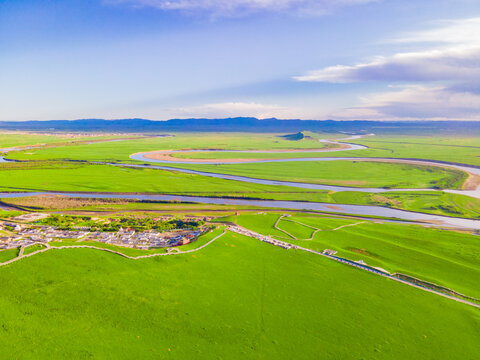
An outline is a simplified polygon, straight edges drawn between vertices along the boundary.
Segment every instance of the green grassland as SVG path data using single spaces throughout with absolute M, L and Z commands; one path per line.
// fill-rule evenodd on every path
M 381 267 L 391 272 L 398 272 L 451 288 L 468 296 L 480 298 L 480 289 L 477 282 L 480 277 L 480 241 L 478 236 L 443 230 L 425 228 L 420 226 L 388 223 L 381 224 L 377 222 L 356 220 L 332 219 L 303 214 L 296 214 L 292 217 L 282 218 L 278 223 L 278 228 L 285 230 L 298 239 L 309 239 L 314 230 L 299 223 L 321 229 L 312 240 L 295 241 L 273 227 L 281 214 L 270 213 L 262 215 L 245 214 L 223 218 L 222 221 L 230 221 L 263 234 L 278 237 L 285 241 L 321 251 L 327 248 L 338 251 L 338 255 L 353 260 L 363 260 L 369 265 Z M 355 225 L 332 230 L 340 226 L 356 224 Z
M 37 245 L 32 245 L 25 248 L 23 254 L 25 255 L 47 248 L 43 245 L 39 244 Z
M 476 165 L 480 165 L 480 139 L 478 136 L 474 137 L 417 137 L 392 136 L 375 136 L 354 140 L 355 143 L 366 145 L 369 149 L 353 151 L 348 152 L 351 156 L 374 157 L 413 158 L 422 159 L 428 159 L 453 162 Z M 339 156 L 339 153 L 332 153 L 333 156 Z
M 58 164 L 54 163 L 44 165 L 40 164 L 28 163 L 23 166 L 9 166 L 0 167 L 0 191 L 17 191 L 21 190 L 38 191 L 73 191 L 153 193 L 200 194 L 206 192 L 210 192 L 214 189 L 219 192 L 237 192 L 245 194 L 270 191 L 277 192 L 299 191 L 293 188 L 244 183 L 236 181 L 217 179 L 202 176 L 162 170 L 125 168 L 106 165 L 95 165 L 67 163 Z
M 321 138 L 335 138 L 339 135 L 325 134 L 320 134 L 316 137 L 311 137 L 296 141 L 287 140 L 277 134 L 209 133 L 177 133 L 174 137 L 152 138 L 114 142 L 109 142 L 45 148 L 28 150 L 9 154 L 9 158 L 27 160 L 67 159 L 97 161 L 131 161 L 128 156 L 134 153 L 158 150 L 204 149 L 245 150 L 307 149 L 317 149 L 324 148 L 329 145 L 317 141 Z M 255 158 L 266 158 L 319 157 L 385 157 L 427 159 L 465 163 L 469 164 L 480 165 L 480 142 L 477 137 L 425 137 L 403 136 L 372 136 L 353 140 L 351 142 L 367 145 L 371 148 L 361 150 L 318 153 L 300 153 L 264 154 L 260 153 L 250 154 L 243 154 L 242 157 Z M 195 154 L 189 153 L 183 155 L 179 153 L 175 156 L 210 158 L 237 158 L 242 154 L 234 153 L 201 153 Z
M 2 263 L 12 259 L 18 256 L 19 250 L 20 249 L 15 248 L 14 249 L 0 250 L 0 263 Z
M 0 281 L 4 290 L 0 294 L 0 343 L 3 358 L 41 359 L 132 358 L 151 359 L 294 359 L 379 359 L 474 358 L 480 351 L 478 336 L 480 329 L 480 317 L 477 310 L 462 304 L 363 272 L 312 254 L 285 250 L 234 234 L 228 234 L 201 251 L 191 254 L 133 261 L 100 251 L 85 249 L 54 250 L 28 258 L 0 269 Z
M 438 192 L 392 192 L 377 194 L 354 192 L 337 192 L 315 191 L 284 186 L 264 185 L 185 174 L 179 172 L 150 169 L 142 169 L 122 168 L 113 166 L 66 163 L 54 163 L 39 165 L 31 163 L 0 166 L 0 191 L 58 191 L 128 193 L 147 193 L 238 198 L 304 201 L 364 205 L 380 205 L 401 209 L 442 215 L 475 218 L 480 217 L 480 200 L 461 195 Z
M 25 133 L 0 133 L 0 149 L 3 149 L 13 147 L 32 146 L 39 145 L 46 145 L 45 150 L 51 146 L 59 146 L 63 147 L 81 144 L 87 142 L 122 138 L 122 136 L 116 135 L 93 135 L 89 136 L 73 134 L 53 134 L 49 135 L 45 134 Z M 35 151 L 35 149 L 24 150 L 27 151 Z
M 8 219 L 8 218 L 17 216 L 23 214 L 23 212 L 21 211 L 6 211 L 0 210 L 0 219 Z
M 215 154 L 202 152 L 194 153 L 181 153 L 175 154 L 176 157 L 185 158 L 202 158 L 206 159 L 213 158 L 225 159 L 232 158 L 286 158 L 309 157 L 375 157 L 398 158 L 427 159 L 462 163 L 476 165 L 480 165 L 480 142 L 479 137 L 426 137 L 404 136 L 371 136 L 363 138 L 352 140 L 350 142 L 367 146 L 370 148 L 368 149 L 340 152 L 294 153 L 268 154 L 266 153 L 240 154 L 232 152 L 227 152 Z
M 468 175 L 461 171 L 447 169 L 431 166 L 420 166 L 416 165 L 361 161 L 327 161 L 325 162 L 294 162 L 255 163 L 208 165 L 194 165 L 176 164 L 172 166 L 202 171 L 274 180 L 358 187 L 420 188 L 443 188 L 460 189 Z
M 450 137 L 439 137 L 393 136 L 371 136 L 363 138 L 349 141 L 351 142 L 364 145 L 369 147 L 369 149 L 356 150 L 352 151 L 305 153 L 298 152 L 294 153 L 260 153 L 240 154 L 232 152 L 212 153 L 199 152 L 197 153 L 179 153 L 175 154 L 176 157 L 185 158 L 201 158 L 206 159 L 217 158 L 221 159 L 238 158 L 287 158 L 310 157 L 375 157 L 398 158 L 429 159 L 434 160 L 455 162 L 476 165 L 480 165 L 480 142 L 479 137 L 462 137 L 458 136 Z M 298 145 L 304 140 L 293 142 Z
M 130 161 L 129 157 L 132 153 L 159 150 L 204 149 L 230 149 L 234 150 L 281 149 L 312 148 L 319 149 L 327 147 L 327 144 L 322 143 L 315 139 L 306 139 L 299 141 L 286 140 L 276 134 L 210 133 L 181 133 L 171 137 L 162 137 L 112 142 L 107 142 L 70 146 L 54 147 L 10 153 L 8 157 L 13 159 L 30 160 L 40 160 L 65 159 L 99 161 Z
M 401 209 L 445 215 L 478 218 L 480 209 L 480 201 L 460 195 L 427 192 L 370 194 L 350 192 L 329 193 L 325 191 L 310 191 L 288 187 L 258 185 L 185 174 L 169 171 L 116 168 L 109 166 L 54 162 L 50 163 L 30 162 L 15 164 L 5 164 L 0 167 L 0 190 L 5 191 L 39 191 L 44 190 L 73 191 L 114 192 L 177 194 L 284 200 L 310 201 L 366 205 L 382 205 Z M 464 173 L 427 166 L 341 161 L 320 163 L 289 163 L 210 165 L 175 165 L 204 170 L 219 171 L 248 176 L 296 181 L 323 182 L 329 184 L 374 187 L 422 187 L 458 188 L 465 177 Z M 175 137 L 157 138 L 109 142 L 41 149 L 30 152 L 11 153 L 16 156 L 28 158 L 66 158 L 96 160 L 126 160 L 131 153 L 148 150 L 190 148 L 270 149 L 275 148 L 308 148 L 324 146 L 314 138 L 297 141 L 286 140 L 273 134 L 208 134 L 179 134 Z M 425 145 L 438 150 L 455 152 L 457 148 L 433 145 Z M 354 153 L 363 154 L 366 150 L 348 152 L 348 156 Z M 468 146 L 473 146 L 477 143 L 471 139 Z M 360 141 L 376 139 L 376 137 L 369 137 Z M 329 155 L 347 154 L 343 151 Z M 455 145 L 452 140 L 445 145 Z M 472 152 L 476 148 L 465 148 Z
M 0 149 L 8 148 L 12 147 L 30 145 L 43 144 L 47 144 L 59 142 L 64 142 L 67 137 L 48 135 L 36 135 L 21 133 L 22 134 L 14 133 L 0 133 Z

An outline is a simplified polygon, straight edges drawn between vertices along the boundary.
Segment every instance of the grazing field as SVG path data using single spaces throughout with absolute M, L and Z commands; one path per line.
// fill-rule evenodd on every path
M 160 150 L 203 149 L 255 150 L 260 149 L 268 150 L 275 149 L 321 149 L 329 146 L 315 139 L 306 139 L 299 141 L 288 140 L 275 134 L 254 134 L 232 133 L 181 133 L 171 137 L 162 137 L 112 142 L 107 142 L 70 146 L 54 147 L 17 152 L 9 154 L 8 158 L 27 160 L 57 160 L 64 159 L 98 161 L 117 161 L 126 162 L 131 161 L 129 157 L 132 153 Z
M 67 136 L 43 135 L 39 135 L 23 133 L 0 133 L 0 149 L 3 149 L 12 147 L 29 145 L 44 144 L 57 143 L 67 141 L 65 140 L 69 138 Z
M 8 157 L 13 159 L 32 160 L 56 160 L 67 159 L 78 160 L 131 162 L 129 156 L 134 153 L 161 150 L 203 149 L 242 150 L 319 149 L 333 146 L 318 141 L 322 138 L 339 138 L 338 134 L 321 134 L 296 141 L 289 140 L 276 134 L 210 133 L 179 133 L 171 137 L 148 138 L 111 142 L 101 142 L 89 144 L 72 144 L 68 146 L 50 147 L 10 153 Z M 308 157 L 381 157 L 425 159 L 480 165 L 480 140 L 476 137 L 426 137 L 404 136 L 369 136 L 361 139 L 347 140 L 354 143 L 365 145 L 370 149 L 349 151 L 327 152 L 316 152 L 272 153 L 268 154 L 256 153 L 244 154 L 240 157 L 257 158 L 285 158 Z M 190 158 L 239 158 L 240 154 L 231 152 L 217 153 L 190 153 L 178 154 L 174 156 Z M 18 137 L 15 141 L 25 145 L 33 143 Z
M 276 158 L 341 157 L 377 157 L 394 158 L 427 159 L 453 162 L 476 165 L 480 165 L 480 141 L 478 137 L 462 137 L 458 136 L 450 137 L 426 137 L 404 136 L 370 136 L 359 139 L 349 140 L 347 142 L 364 145 L 369 147 L 369 149 L 356 150 L 341 152 L 320 152 L 272 153 L 260 153 L 240 154 L 232 152 L 213 153 L 209 152 L 187 153 L 178 153 L 174 154 L 175 157 L 197 159 L 224 159 L 247 158 L 253 159 Z M 293 142 L 298 145 L 304 140 Z M 331 138 L 328 135 L 324 138 Z
M 449 137 L 433 137 L 427 136 L 423 137 L 389 136 L 375 136 L 355 140 L 354 142 L 360 144 L 368 146 L 370 149 L 348 152 L 353 156 L 406 158 L 429 159 L 443 161 L 455 162 L 476 165 L 480 165 L 480 140 L 478 136 L 466 137 L 455 136 Z M 339 156 L 339 153 L 331 153 L 335 156 Z
M 386 206 L 401 209 L 442 215 L 475 218 L 480 217 L 480 200 L 462 195 L 439 192 L 386 192 L 378 194 L 355 192 L 339 192 L 317 191 L 284 186 L 264 185 L 192 175 L 173 171 L 125 168 L 106 165 L 91 165 L 79 163 L 59 163 L 55 162 L 37 163 L 17 163 L 0 166 L 0 191 L 58 191 L 126 193 L 145 193 L 240 198 L 323 202 L 328 203 Z M 9 203 L 10 199 L 3 202 Z
M 0 263 L 2 263 L 17 257 L 18 253 L 19 253 L 19 249 L 9 249 L 5 250 L 0 250 Z
M 25 255 L 47 248 L 43 245 L 39 244 L 40 245 L 35 245 L 29 246 L 25 248 L 23 254 Z
M 45 146 L 45 150 L 53 146 L 59 146 L 61 147 L 77 145 L 91 142 L 92 141 L 98 141 L 122 138 L 122 136 L 116 135 L 90 134 L 92 135 L 69 133 L 47 134 L 24 133 L 20 132 L 14 133 L 0 133 L 0 150 L 13 147 L 34 146 Z M 39 149 L 29 149 L 25 152 L 41 150 Z
M 337 251 L 339 256 L 354 260 L 364 260 L 367 264 L 383 268 L 393 273 L 398 272 L 451 288 L 468 296 L 472 296 L 480 299 L 480 289 L 477 282 L 480 277 L 480 242 L 478 236 L 450 231 L 426 228 L 415 225 L 404 225 L 357 220 L 333 219 L 304 214 L 294 214 L 290 217 L 284 217 L 279 220 L 280 214 L 269 213 L 261 215 L 245 214 L 223 218 L 224 221 L 231 221 L 257 232 L 275 237 L 294 244 L 320 251 L 328 248 Z M 308 240 L 314 231 L 311 227 L 323 230 L 317 232 L 312 240 Z M 278 230 L 283 229 L 300 241 L 295 240 Z
M 4 358 L 47 358 L 66 359 L 79 358 L 206 359 L 217 358 L 240 359 L 254 358 L 283 359 L 301 358 L 384 359 L 469 358 L 480 350 L 477 334 L 480 328 L 480 319 L 476 309 L 336 263 L 312 254 L 285 250 L 234 234 L 227 234 L 201 251 L 191 254 L 141 260 L 128 260 L 112 254 L 86 249 L 54 250 L 25 259 L 0 269 L 0 281 L 7 290 L 0 293 L 2 334 L 0 344 Z
M 42 164 L 28 163 L 24 164 L 20 163 L 10 167 L 10 164 L 0 167 L 0 191 L 17 191 L 21 190 L 34 191 L 44 190 L 49 191 L 73 191 L 153 193 L 200 194 L 207 192 L 226 192 L 248 194 L 270 192 L 302 192 L 295 188 L 253 184 L 221 179 L 217 179 L 171 171 L 127 168 L 105 165 L 92 165 L 77 163 L 56 163 Z
M 287 181 L 346 186 L 359 187 L 420 188 L 440 188 L 461 189 L 467 177 L 466 173 L 460 171 L 431 166 L 362 161 L 327 161 L 325 162 L 286 162 L 264 163 L 205 165 L 188 165 L 182 164 L 173 166 L 203 171 L 265 179 Z

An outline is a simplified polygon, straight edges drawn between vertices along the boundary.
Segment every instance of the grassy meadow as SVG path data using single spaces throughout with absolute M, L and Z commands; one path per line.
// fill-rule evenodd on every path
M 126 168 L 106 165 L 92 165 L 81 163 L 31 162 L 0 165 L 0 191 L 10 192 L 15 191 L 25 191 L 29 192 L 44 191 L 91 192 L 126 193 L 143 193 L 181 195 L 277 200 L 307 201 L 344 204 L 387 206 L 400 209 L 443 215 L 476 218 L 480 217 L 480 200 L 462 195 L 431 191 L 419 192 L 384 192 L 378 194 L 342 191 L 338 192 L 319 191 L 284 186 L 255 184 L 162 170 Z
M 423 166 L 406 164 L 362 161 L 326 161 L 324 162 L 283 162 L 261 163 L 226 164 L 208 165 L 176 164 L 172 166 L 202 171 L 274 180 L 311 183 L 355 187 L 366 187 L 377 188 L 381 187 L 398 188 L 439 188 L 460 189 L 468 176 L 465 172 L 432 166 Z
M 54 249 L 0 267 L 0 338 L 1 358 L 39 359 L 350 359 L 472 359 L 472 354 L 480 353 L 480 317 L 478 309 L 298 250 L 286 250 L 240 235 L 228 232 L 208 246 L 193 253 L 133 260 L 103 251 L 91 249 Z M 10 153 L 11 158 L 36 161 L 0 164 L 0 191 L 39 191 L 145 193 L 321 202 L 336 204 L 376 205 L 441 215 L 480 218 L 480 200 L 439 191 L 398 191 L 377 193 L 313 191 L 294 187 L 262 185 L 154 169 L 136 169 L 67 161 L 72 160 L 128 162 L 131 153 L 165 149 L 221 149 L 244 150 L 307 149 L 325 147 L 318 139 L 332 137 L 310 133 L 306 139 L 294 141 L 271 134 L 185 134 L 174 136 L 120 141 L 61 145 Z M 282 212 L 245 207 L 182 203 L 66 198 L 54 196 L 2 199 L 2 206 L 32 211 L 90 212 L 96 216 L 113 213 L 220 214 L 219 222 L 234 222 L 263 234 L 316 250 L 333 249 L 340 256 L 444 286 L 469 296 L 480 298 L 480 237 L 468 233 L 427 228 L 415 225 L 295 212 L 281 219 Z M 464 173 L 434 167 L 368 162 L 333 161 L 315 162 L 215 165 L 177 165 L 202 170 L 269 179 L 364 187 L 416 188 L 461 188 L 465 178 Z M 324 156 L 369 156 L 426 158 L 474 163 L 479 141 L 454 139 L 407 137 L 369 137 L 355 141 L 372 147 L 367 150 L 328 153 Z M 130 256 L 163 253 L 165 249 L 144 250 L 125 248 L 93 241 L 53 241 L 51 247 L 87 245 L 118 251 Z M 220 226 L 193 243 L 180 247 L 181 251 L 197 248 L 223 232 Z M 19 249 L 0 251 L 0 263 L 16 257 Z M 0 211 L 0 216 L 6 218 L 20 211 Z M 17 144 L 47 142 L 26 138 Z M 25 249 L 26 254 L 41 249 L 39 244 Z M 220 153 L 218 157 L 239 156 L 233 153 Z M 300 153 L 269 155 L 298 157 Z M 198 153 L 190 156 L 215 156 Z
M 222 221 L 230 221 L 265 235 L 269 235 L 294 244 L 320 251 L 327 249 L 338 251 L 338 255 L 355 261 L 363 260 L 369 265 L 383 268 L 392 273 L 398 272 L 451 288 L 466 295 L 480 299 L 480 289 L 477 282 L 480 277 L 480 242 L 478 236 L 457 232 L 426 228 L 416 225 L 383 223 L 353 219 L 339 219 L 325 218 L 308 214 L 293 214 L 293 216 L 283 218 L 275 225 L 281 214 L 275 213 L 266 213 L 262 214 L 244 214 L 223 218 Z M 310 241 L 314 231 L 311 227 L 320 229 Z M 287 236 L 281 229 L 294 237 Z
M 297 141 L 289 140 L 276 134 L 212 133 L 178 133 L 171 137 L 144 138 L 114 142 L 101 142 L 89 144 L 72 144 L 68 146 L 50 147 L 22 151 L 9 154 L 9 158 L 25 160 L 57 160 L 66 159 L 96 161 L 130 161 L 129 156 L 134 153 L 161 150 L 203 149 L 242 150 L 264 150 L 313 149 L 328 148 L 332 146 L 318 141 L 322 138 L 339 138 L 338 134 L 318 134 L 314 137 L 308 137 Z M 351 151 L 304 153 L 300 152 L 276 154 L 272 153 L 268 154 L 256 153 L 251 154 L 225 153 L 190 153 L 179 154 L 175 156 L 193 158 L 239 158 L 237 157 L 262 158 L 323 157 L 382 157 L 428 159 L 463 163 L 467 164 L 480 165 L 480 140 L 476 137 L 441 137 L 389 136 L 370 136 L 349 141 L 358 144 L 367 145 L 369 149 Z M 23 140 L 21 136 L 17 136 L 17 141 L 24 145 L 46 141 L 32 141 Z M 0 148 L 5 146 L 0 142 Z
M 348 152 L 354 156 L 377 157 L 409 158 L 426 159 L 463 163 L 463 164 L 480 165 L 480 138 L 477 136 L 468 137 L 454 136 L 450 137 L 428 136 L 419 137 L 411 136 L 374 136 L 366 138 L 357 139 L 353 142 L 368 146 L 369 149 Z M 339 153 L 331 153 L 335 156 L 339 156 Z
M 67 136 L 57 135 L 43 135 L 23 133 L 5 132 L 0 133 L 0 149 L 20 146 L 33 145 L 43 144 L 60 143 L 65 141 L 69 138 Z
M 293 141 L 280 137 L 276 134 L 211 133 L 183 133 L 170 137 L 162 137 L 112 142 L 102 142 L 96 143 L 28 150 L 9 154 L 9 158 L 25 160 L 59 160 L 63 159 L 97 161 L 119 161 L 123 162 L 130 161 L 129 157 L 132 153 L 160 150 L 207 149 L 255 150 L 260 149 L 268 150 L 275 149 L 295 149 L 299 148 L 312 149 L 320 149 L 329 146 L 315 139 L 307 139 L 300 141 Z
M 185 158 L 209 159 L 216 158 L 222 159 L 243 158 L 257 159 L 268 158 L 287 158 L 310 157 L 377 157 L 394 158 L 427 159 L 453 162 L 476 165 L 480 165 L 480 141 L 478 137 L 452 136 L 453 137 L 427 136 L 418 137 L 416 136 L 393 136 L 384 135 L 380 136 L 370 136 L 363 138 L 351 140 L 347 140 L 347 142 L 364 145 L 369 147 L 369 149 L 340 152 L 320 152 L 270 153 L 258 153 L 242 154 L 231 152 L 224 152 L 219 154 L 202 152 L 194 153 L 177 153 L 174 157 Z M 298 149 L 306 148 L 300 144 L 309 140 L 290 141 L 299 145 Z M 324 138 L 334 138 L 334 136 L 327 134 Z
M 67 147 L 87 143 L 91 141 L 99 141 L 122 138 L 124 136 L 114 135 L 93 134 L 88 136 L 84 134 L 67 133 L 47 134 L 42 134 L 18 132 L 4 132 L 0 134 L 0 150 L 5 148 L 29 146 L 42 146 L 42 149 L 46 149 L 52 146 Z M 34 151 L 34 149 L 24 150 L 25 151 Z
M 355 359 L 361 358 L 382 359 L 469 358 L 480 350 L 477 334 L 480 330 L 480 317 L 477 309 L 342 265 L 312 254 L 284 250 L 252 239 L 229 233 L 201 251 L 190 254 L 133 261 L 100 251 L 85 249 L 53 250 L 0 268 L 0 281 L 6 291 L 0 292 L 0 344 L 4 358 L 40 359 L 44 358 L 71 359 L 101 358 L 108 359 L 208 359 L 217 358 L 240 359 L 290 359 L 294 358 Z

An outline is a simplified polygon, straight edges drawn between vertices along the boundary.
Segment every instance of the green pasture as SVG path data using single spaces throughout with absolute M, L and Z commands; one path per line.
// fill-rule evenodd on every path
M 177 172 L 151 169 L 140 169 L 103 165 L 95 165 L 67 163 L 58 164 L 54 163 L 45 165 L 28 163 L 23 166 L 11 166 L 0 167 L 0 191 L 77 191 L 108 192 L 124 192 L 192 194 L 198 195 L 207 192 L 226 192 L 247 194 L 252 193 L 299 191 L 294 188 L 245 183 L 241 182 L 214 178 Z
M 15 249 L 0 250 L 0 263 L 2 263 L 12 259 L 18 256 L 19 250 L 18 248 L 13 248 Z
M 176 153 L 174 157 L 198 159 L 209 159 L 216 158 L 220 159 L 245 158 L 253 159 L 272 158 L 326 157 L 378 157 L 393 158 L 426 159 L 462 163 L 476 165 L 480 165 L 480 139 L 478 136 L 466 137 L 457 136 L 447 137 L 434 137 L 426 136 L 422 137 L 412 136 L 369 136 L 364 138 L 347 141 L 357 144 L 368 146 L 369 149 L 356 150 L 352 151 L 322 152 L 265 153 L 252 153 L 244 154 L 231 152 L 213 153 L 200 152 L 196 153 Z M 293 142 L 297 144 L 303 141 Z
M 291 217 L 285 217 L 277 223 L 279 228 L 288 232 L 298 239 L 308 239 L 314 230 L 302 224 L 321 229 L 312 240 L 304 240 L 296 241 L 289 238 L 273 226 L 281 214 L 270 213 L 262 215 L 245 214 L 224 218 L 223 221 L 232 221 L 242 226 L 263 234 L 278 237 L 282 240 L 319 251 L 330 249 L 337 251 L 339 256 L 354 260 L 363 260 L 369 265 L 383 268 L 392 273 L 399 272 L 451 288 L 468 296 L 480 298 L 480 289 L 477 282 L 480 277 L 480 241 L 478 236 L 450 231 L 426 228 L 415 225 L 385 223 L 357 220 L 333 219 L 303 214 L 295 214 Z M 341 225 L 352 225 L 335 230 Z
M 29 145 L 48 144 L 58 142 L 62 142 L 66 141 L 66 138 L 61 136 L 45 135 L 36 135 L 21 133 L 0 133 L 0 149 L 8 148 L 12 147 Z
M 121 138 L 121 136 L 117 136 L 111 135 L 112 136 L 99 135 L 87 136 L 67 134 L 45 135 L 24 133 L 0 133 L 0 149 L 22 146 L 29 146 L 42 145 L 53 146 L 57 145 L 62 147 L 76 145 L 78 142 L 83 143 L 87 141 L 94 141 Z M 25 150 L 28 154 L 29 151 L 37 151 L 33 149 Z
M 41 250 L 47 248 L 43 245 L 39 244 L 35 245 L 32 245 L 25 248 L 23 254 L 25 255 Z
M 198 165 L 175 164 L 171 166 L 203 171 L 273 180 L 356 187 L 364 187 L 417 188 L 443 188 L 460 189 L 468 176 L 465 172 L 432 166 L 425 166 L 405 164 L 361 161 L 328 161 L 310 162 L 299 162 L 248 163 L 235 164 Z
M 430 191 L 420 192 L 385 192 L 378 194 L 355 192 L 338 192 L 316 191 L 284 186 L 254 184 L 162 170 L 125 168 L 106 165 L 92 165 L 77 163 L 24 163 L 0 166 L 0 191 L 44 191 L 134 193 L 145 193 L 242 198 L 247 199 L 291 200 L 346 204 L 386 206 L 401 209 L 450 216 L 476 218 L 480 217 L 480 200 L 461 195 Z
M 228 234 L 200 251 L 189 254 L 140 260 L 131 260 L 101 251 L 86 249 L 66 249 L 49 251 L 0 268 L 0 282 L 4 290 L 0 294 L 0 344 L 3 358 L 40 359 L 213 359 L 217 358 L 232 359 L 432 359 L 472 359 L 480 352 L 480 316 L 477 309 L 337 263 L 313 254 L 286 250 L 234 234 Z
M 250 150 L 262 149 L 266 150 L 275 149 L 291 149 L 302 148 L 309 149 L 313 148 L 320 149 L 328 146 L 315 139 L 306 139 L 299 141 L 286 140 L 276 134 L 213 133 L 180 133 L 170 137 L 162 137 L 120 141 L 85 144 L 70 146 L 54 147 L 10 153 L 8 157 L 13 159 L 34 160 L 70 159 L 75 160 L 102 161 L 130 161 L 129 157 L 132 153 L 160 150 L 203 149 L 217 149 Z
M 287 140 L 277 134 L 211 133 L 179 133 L 172 137 L 163 137 L 111 142 L 106 142 L 34 149 L 11 153 L 8 157 L 14 159 L 31 160 L 66 159 L 96 161 L 130 161 L 129 156 L 134 153 L 161 150 L 202 149 L 243 150 L 315 149 L 330 147 L 326 144 L 319 142 L 319 138 L 338 138 L 338 134 L 322 134 L 297 141 Z M 283 153 L 251 153 L 247 154 L 231 153 L 194 153 L 176 154 L 176 156 L 194 158 L 237 158 L 241 157 L 256 158 L 280 158 L 313 157 L 382 157 L 428 159 L 480 165 L 480 141 L 478 137 L 462 137 L 458 136 L 448 137 L 384 136 L 371 136 L 350 141 L 368 146 L 370 149 L 352 151 L 301 153 L 303 152 Z M 16 135 L 16 139 L 9 142 L 4 141 L 5 146 L 12 146 L 16 144 L 26 145 L 40 142 L 45 143 L 49 140 L 30 139 L 24 140 Z
M 423 137 L 389 136 L 374 136 L 355 140 L 355 143 L 366 145 L 369 149 L 353 151 L 347 153 L 353 156 L 407 158 L 428 159 L 476 165 L 480 165 L 480 137 L 476 136 L 468 137 L 461 137 L 457 136 L 447 137 L 433 137 L 427 136 Z M 346 156 L 335 152 L 331 156 Z

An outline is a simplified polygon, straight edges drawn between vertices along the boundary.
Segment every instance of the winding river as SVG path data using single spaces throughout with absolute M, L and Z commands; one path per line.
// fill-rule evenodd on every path
M 0 198 L 10 198 L 43 195 L 58 195 L 70 197 L 93 198 L 105 198 L 192 202 L 208 204 L 250 206 L 296 210 L 309 210 L 354 215 L 387 217 L 410 221 L 426 222 L 436 226 L 460 227 L 471 229 L 480 229 L 480 220 L 467 219 L 428 214 L 401 210 L 377 206 L 350 205 L 294 201 L 259 200 L 250 200 L 172 195 L 119 194 L 86 193 L 64 192 L 17 192 L 15 193 L 0 193 Z M 269 180 L 185 169 L 172 166 L 141 164 L 124 164 L 112 163 L 113 166 L 170 170 L 199 175 L 258 184 L 285 186 L 317 190 L 342 191 L 352 191 L 376 193 L 391 191 L 434 191 L 430 189 L 400 189 L 366 188 L 349 187 Z M 258 162 L 336 161 L 342 160 L 369 161 L 387 161 L 391 162 L 406 161 L 427 165 L 433 165 L 461 170 L 474 175 L 480 175 L 480 167 L 447 163 L 433 160 L 373 158 L 341 157 L 316 157 L 314 158 L 296 158 L 246 161 L 251 163 Z M 151 163 L 192 164 L 200 164 L 203 162 L 193 161 L 175 161 L 157 160 L 146 157 L 147 153 L 137 153 L 129 157 L 134 160 Z M 340 149 L 314 150 L 314 152 L 330 152 L 366 149 L 366 146 L 341 142 L 324 140 L 322 141 L 340 145 L 345 147 Z M 460 194 L 480 198 L 479 188 L 475 190 L 442 190 L 447 192 Z M 191 150 L 189 151 L 216 152 L 220 151 L 246 153 L 256 152 L 267 153 L 272 152 L 279 153 L 279 151 L 262 151 L 202 150 Z M 208 164 L 227 164 L 228 162 L 219 161 L 217 162 L 208 162 Z M 9 160 L 0 157 L 0 162 Z M 352 137 L 344 140 L 351 140 L 359 137 Z M 176 152 L 188 152 L 183 149 Z M 312 152 L 311 150 L 303 151 L 301 152 Z
M 471 229 L 480 229 L 480 220 L 465 219 L 420 213 L 406 211 L 376 206 L 349 205 L 339 204 L 307 202 L 295 201 L 259 200 L 249 200 L 207 197 L 201 197 L 177 195 L 158 195 L 136 194 L 117 194 L 58 192 L 18 192 L 16 193 L 0 193 L 0 198 L 14 198 L 47 195 L 57 195 L 61 196 L 82 198 L 123 199 L 190 202 L 207 204 L 228 205 L 250 206 L 294 210 L 308 210 L 353 215 L 358 215 L 374 217 L 385 217 L 394 218 L 402 220 L 431 223 L 432 225 L 452 227 L 459 227 Z
M 339 186 L 296 182 L 281 181 L 253 178 L 249 177 L 202 171 L 191 170 L 168 165 L 158 166 L 146 164 L 137 164 L 133 165 L 123 164 L 110 164 L 123 166 L 144 167 L 165 170 L 172 170 L 186 173 L 251 183 L 270 185 L 288 186 L 306 189 L 334 191 L 350 191 L 374 193 L 406 191 L 441 191 L 469 196 L 480 199 L 480 186 L 473 190 L 458 190 L 446 189 L 442 190 L 430 189 L 415 189 L 407 188 L 403 189 L 399 188 L 390 189 L 382 188 L 370 188 Z M 317 162 L 320 161 L 374 161 L 412 164 L 428 166 L 428 165 L 454 169 L 466 172 L 470 174 L 480 176 L 480 167 L 476 167 L 471 165 L 450 163 L 425 159 L 379 158 L 349 157 L 310 157 L 308 158 L 298 158 L 259 160 L 252 159 L 240 162 L 242 163 L 300 162 L 311 161 Z M 204 162 L 200 161 L 178 160 L 155 159 L 148 157 L 151 152 L 131 154 L 130 159 L 150 163 L 175 164 L 207 164 L 211 165 L 222 164 L 238 164 L 239 162 L 220 161 L 214 161 Z M 235 150 L 180 150 L 176 151 L 170 151 L 169 154 L 173 154 L 177 152 L 185 153 L 192 152 L 204 152 L 217 153 L 221 152 L 238 153 L 281 153 L 281 151 Z M 366 149 L 369 147 L 361 145 L 323 140 L 327 142 L 336 144 L 347 145 L 347 148 L 322 150 L 306 150 L 301 152 L 334 152 Z M 291 153 L 289 150 L 284 153 Z

